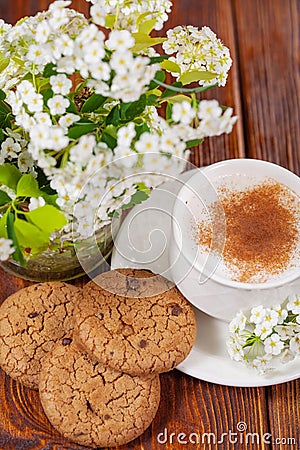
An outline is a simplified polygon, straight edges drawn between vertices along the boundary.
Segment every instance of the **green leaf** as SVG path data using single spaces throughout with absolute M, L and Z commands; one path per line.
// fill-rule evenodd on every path
M 2 206 L 7 204 L 11 202 L 12 200 L 6 193 L 0 190 L 0 206 Z
M 160 65 L 162 68 L 170 72 L 181 73 L 181 69 L 179 65 L 176 63 L 172 61 L 168 60 L 165 60 L 161 62 Z
M 5 92 L 2 90 L 0 90 L 0 100 L 5 100 L 6 96 Z
M 192 99 L 188 96 L 181 94 L 179 94 L 169 98 L 165 98 L 164 101 L 168 101 L 170 104 L 181 103 L 184 101 L 186 101 L 190 103 L 192 102 Z
M 50 234 L 49 232 L 41 230 L 33 224 L 21 219 L 16 218 L 14 224 L 14 230 L 20 247 L 24 249 L 29 248 L 31 249 L 31 253 L 36 253 L 41 251 L 47 248 L 49 242 Z
M 9 212 L 9 208 L 0 219 L 0 237 L 8 239 L 7 232 L 7 216 Z
M 74 102 L 69 99 L 70 103 L 67 109 L 65 110 L 69 113 L 78 114 L 78 111 Z
M 148 106 L 155 105 L 159 96 L 154 94 L 149 94 L 151 95 L 147 95 L 146 102 L 146 103 Z M 161 93 L 159 90 L 157 91 Z M 153 90 L 152 92 L 154 92 Z
M 7 58 L 3 57 L 1 53 L 0 54 L 0 73 L 5 70 L 8 66 L 10 62 L 10 58 Z
M 165 42 L 168 38 L 153 38 L 148 35 L 149 34 L 141 33 L 133 33 L 132 36 L 133 36 L 135 40 L 135 45 L 131 48 L 132 52 L 137 53 L 148 48 L 161 43 Z
M 11 121 L 13 117 L 12 117 L 10 108 L 5 102 L 1 100 L 0 103 L 0 128 L 3 129 L 7 128 L 11 128 Z
M 119 105 L 115 105 L 117 106 L 114 106 L 108 115 L 106 119 L 106 125 L 112 125 L 116 126 L 119 124 L 120 120 L 120 116 Z
M 51 195 L 45 192 L 41 191 L 41 195 L 44 199 L 47 204 L 50 205 L 51 205 L 57 208 L 57 204 L 56 201 L 58 197 L 58 194 L 53 194 Z
M 34 178 L 29 174 L 24 174 L 20 179 L 17 185 L 17 190 L 16 192 L 18 197 L 33 197 L 38 198 L 42 193 L 39 188 L 37 180 Z
M 107 144 L 109 148 L 113 149 L 117 146 L 117 142 L 115 128 L 113 125 L 108 125 L 102 133 L 102 141 L 106 143 Z
M 166 77 L 166 73 L 165 72 L 161 70 L 162 71 L 157 71 L 155 75 L 155 79 L 159 81 L 160 82 L 164 82 Z M 151 90 L 155 89 L 158 85 L 158 83 L 153 80 L 152 80 L 149 85 L 149 90 Z
M 43 77 L 45 78 L 49 78 L 53 75 L 57 75 L 56 65 L 53 63 L 48 63 L 45 67 L 43 73 Z
M 159 63 L 167 59 L 169 59 L 169 56 L 167 55 L 162 55 L 160 56 L 150 57 L 150 65 Z
M 53 93 L 52 89 L 48 88 L 50 89 L 46 89 L 42 94 L 45 107 L 46 105 L 47 107 L 47 103 L 50 98 L 52 98 L 54 93 Z
M 2 129 L 0 129 L 0 141 L 2 141 L 6 138 L 5 137 L 4 133 Z
M 107 98 L 99 94 L 94 94 L 89 97 L 83 105 L 81 109 L 82 114 L 83 113 L 86 113 L 93 112 L 101 106 L 102 106 L 107 99 Z
M 15 228 L 15 219 L 13 213 L 9 212 L 7 215 L 7 223 L 6 221 L 7 229 L 7 237 L 13 241 L 13 243 L 15 250 L 12 256 L 13 256 L 14 260 L 18 262 L 24 267 L 26 264 L 25 259 L 21 250 L 19 242 Z
M 45 206 L 37 208 L 30 212 L 26 214 L 26 218 L 27 218 L 37 227 L 42 231 L 49 234 L 60 229 L 67 224 L 67 220 L 62 212 L 61 212 L 55 207 L 51 205 L 45 205 Z
M 143 190 L 142 190 L 135 192 L 132 196 L 129 203 L 122 206 L 122 210 L 125 210 L 130 208 L 137 204 L 139 204 L 143 202 L 148 199 L 149 195 Z
M 170 102 L 168 100 L 166 111 L 166 120 L 170 120 L 172 117 L 172 106 Z
M 135 101 L 130 103 L 125 112 L 125 116 L 127 120 L 132 120 L 143 113 L 146 107 L 146 96 L 144 93 L 140 98 L 139 100 Z
M 150 130 L 147 124 L 145 123 L 144 123 L 140 125 L 136 125 L 135 128 L 136 134 L 136 138 L 139 139 L 139 138 L 143 133 L 147 132 L 151 131 Z
M 181 75 L 181 76 L 178 81 L 179 81 L 184 85 L 186 85 L 196 81 L 202 80 L 209 81 L 213 79 L 218 75 L 216 74 L 208 71 L 192 70 Z
M 113 28 L 116 20 L 116 16 L 112 14 L 109 14 L 105 16 L 105 27 L 111 29 Z
M 79 122 L 76 122 L 76 125 L 72 127 L 70 127 L 68 133 L 68 137 L 72 139 L 77 139 L 86 134 L 90 133 L 96 129 L 97 129 L 98 125 L 94 123 L 83 124 L 79 124 Z
M 20 171 L 13 165 L 9 163 L 5 163 L 0 166 L 0 183 L 5 185 L 14 190 L 16 190 L 16 189 L 18 182 L 22 175 Z
M 193 139 L 195 140 L 190 140 L 186 142 L 186 149 L 187 149 L 198 146 L 199 144 L 203 142 L 203 139 Z
M 156 23 L 156 19 L 148 19 L 150 20 L 142 21 L 140 24 L 138 28 L 139 32 L 144 34 L 149 35 L 150 33 L 153 29 Z

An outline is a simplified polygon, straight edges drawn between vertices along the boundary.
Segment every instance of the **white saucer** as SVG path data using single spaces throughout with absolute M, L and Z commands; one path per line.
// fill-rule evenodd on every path
M 135 206 L 126 217 L 115 240 L 115 246 L 112 256 L 112 269 L 122 267 L 133 267 L 149 269 L 172 280 L 172 275 L 169 265 L 169 244 L 172 237 L 171 228 L 171 220 L 174 202 L 178 191 L 187 180 L 195 173 L 196 169 L 182 175 L 178 180 L 169 182 L 154 190 L 148 200 L 140 205 Z M 227 323 L 209 316 L 195 308 L 197 320 L 197 340 L 190 354 L 183 363 L 176 368 L 187 374 L 199 379 L 224 385 L 246 387 L 271 385 L 293 380 L 300 376 L 300 358 L 282 366 L 278 361 L 275 370 L 266 375 L 261 376 L 239 363 L 232 361 L 228 355 L 225 342 L 227 337 L 228 327 Z M 202 288 L 207 289 L 205 283 Z

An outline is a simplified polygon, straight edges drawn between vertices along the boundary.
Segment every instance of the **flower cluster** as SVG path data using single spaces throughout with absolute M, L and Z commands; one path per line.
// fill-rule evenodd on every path
M 155 30 L 159 30 L 163 28 L 163 23 L 168 19 L 168 15 L 171 11 L 172 2 L 168 0 L 89 0 L 93 5 L 91 8 L 91 16 L 94 22 L 95 23 L 101 26 L 108 26 L 109 28 L 120 29 L 127 29 L 133 31 L 138 31 L 138 24 L 142 19 L 148 21 L 153 21 L 153 26 Z M 142 13 L 144 17 L 140 17 Z
M 171 2 L 164 0 L 91 1 L 91 22 L 81 14 L 69 8 L 70 0 L 59 0 L 50 4 L 48 10 L 23 19 L 14 26 L 0 22 L 0 175 L 0 238 L 12 239 L 16 250 L 13 255 L 22 263 L 29 257 L 46 249 L 61 236 L 60 244 L 69 236 L 71 240 L 86 238 L 108 223 L 122 211 L 146 199 L 151 189 L 161 183 L 166 175 L 176 175 L 184 169 L 190 148 L 199 144 L 206 137 L 230 133 L 236 120 L 231 108 L 221 108 L 216 100 L 201 100 L 194 94 L 205 91 L 207 87 L 188 88 L 191 81 L 212 80 L 211 88 L 215 81 L 207 64 L 195 75 L 192 66 L 186 65 L 181 80 L 170 84 L 165 83 L 166 74 L 175 64 L 169 56 L 171 33 L 168 39 L 151 37 L 151 30 L 160 28 L 170 10 Z M 225 51 L 213 33 L 206 30 L 206 44 L 201 43 L 207 61 L 212 59 L 213 49 L 218 48 L 219 54 Z M 165 41 L 167 54 L 158 56 L 153 48 Z M 179 55 L 185 45 L 189 50 L 189 39 L 178 45 L 176 49 Z M 99 25 L 112 29 L 104 34 Z M 196 27 L 187 29 L 196 36 Z M 215 69 L 220 82 L 222 73 Z M 193 55 L 195 62 L 203 57 Z M 198 30 L 199 37 L 204 32 Z
M 295 357 L 300 355 L 300 296 L 296 295 L 292 295 L 281 305 L 277 305 L 271 308 L 265 308 L 262 306 L 254 307 L 249 314 L 239 313 L 231 322 L 229 326 L 230 334 L 227 343 L 229 354 L 233 360 L 242 362 L 248 366 L 256 369 L 259 373 L 263 374 L 273 369 L 272 362 L 276 357 L 280 357 L 282 363 L 286 363 L 293 360 Z
M 7 260 L 14 251 L 13 243 L 12 240 L 3 238 L 0 238 L 0 261 L 4 261 Z
M 232 64 L 229 49 L 223 45 L 221 41 L 209 27 L 205 26 L 200 30 L 193 26 L 182 27 L 178 26 L 167 31 L 167 35 L 168 39 L 163 43 L 163 50 L 170 55 L 177 53 L 168 60 L 174 63 L 170 70 L 180 79 L 185 73 L 192 72 L 193 75 L 197 75 L 197 72 L 204 71 L 204 79 L 199 80 L 199 84 L 204 86 L 218 83 L 219 86 L 224 86 L 226 83 L 228 72 Z M 192 77 L 190 81 L 195 81 Z

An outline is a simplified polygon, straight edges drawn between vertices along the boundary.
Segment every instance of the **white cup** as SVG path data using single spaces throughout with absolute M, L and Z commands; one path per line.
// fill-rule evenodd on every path
M 231 279 L 226 272 L 226 267 L 219 252 L 201 252 L 195 238 L 198 223 L 206 219 L 209 206 L 218 201 L 217 191 L 221 186 L 241 191 L 270 179 L 274 180 L 286 186 L 294 193 L 297 200 L 297 205 L 300 205 L 300 178 L 283 167 L 264 161 L 249 159 L 233 159 L 217 163 L 200 170 L 181 188 L 176 199 L 173 211 L 172 233 L 173 237 L 170 252 L 170 264 L 174 281 L 182 292 L 196 307 L 217 318 L 230 321 L 235 314 L 241 310 L 251 308 L 260 304 L 271 306 L 282 301 L 289 295 L 300 292 L 300 261 L 296 260 L 295 265 L 261 283 L 246 283 Z M 220 251 L 225 242 L 225 216 L 223 216 L 224 236 L 224 241 L 220 243 L 219 234 L 216 243 Z

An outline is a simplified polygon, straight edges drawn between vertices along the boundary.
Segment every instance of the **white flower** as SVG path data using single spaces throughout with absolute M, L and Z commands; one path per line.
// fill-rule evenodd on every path
M 59 124 L 62 128 L 66 129 L 79 120 L 80 120 L 80 116 L 77 115 L 72 113 L 68 113 L 60 118 L 59 120 Z
M 135 43 L 135 41 L 131 34 L 128 30 L 115 30 L 110 33 L 109 38 L 106 42 L 107 47 L 112 50 L 116 50 L 122 52 L 126 50 L 132 48 Z
M 285 319 L 286 319 L 288 315 L 288 311 L 279 304 L 277 305 L 275 305 L 272 309 L 277 312 L 278 315 L 277 324 L 279 324 L 283 323 Z
M 97 62 L 90 65 L 89 69 L 93 78 L 96 80 L 109 80 L 111 71 L 110 72 L 110 68 L 109 64 L 102 61 L 98 62 Z
M 20 96 L 23 101 L 23 102 L 27 104 L 27 101 L 31 99 L 32 95 L 33 95 L 36 93 L 34 88 L 32 84 L 29 81 L 25 80 L 24 79 L 17 87 L 17 92 Z
M 260 337 L 260 338 L 264 340 L 265 338 L 271 334 L 272 330 L 272 326 L 269 322 L 265 322 L 264 320 L 264 322 L 256 324 L 256 326 L 254 330 L 255 335 Z
M 28 151 L 23 151 L 19 154 L 18 159 L 18 166 L 19 170 L 23 173 L 27 172 L 28 170 L 33 168 L 33 161 L 32 157 Z
M 105 18 L 106 14 L 105 10 L 101 4 L 96 3 L 92 5 L 90 9 L 90 13 L 94 23 L 98 25 L 103 26 L 105 25 Z
M 36 41 L 41 43 L 45 43 L 47 40 L 51 32 L 51 30 L 47 22 L 46 21 L 42 21 L 44 22 L 39 23 L 36 29 Z
M 73 53 L 74 46 L 74 42 L 67 34 L 63 34 L 61 37 L 56 40 L 56 45 L 57 47 L 63 55 L 67 56 L 71 56 Z
M 203 100 L 199 103 L 198 112 L 198 117 L 201 119 L 205 119 L 208 117 L 218 118 L 220 117 L 222 113 L 222 109 L 220 108 L 219 103 L 217 100 Z
M 300 333 L 297 334 L 297 335 L 293 337 L 290 341 L 290 350 L 296 354 L 300 355 Z
M 179 122 L 185 124 L 189 124 L 195 116 L 196 112 L 188 101 L 184 101 L 180 103 L 176 103 L 173 105 L 172 114 L 172 118 L 175 122 Z
M 105 51 L 103 47 L 96 41 L 94 41 L 85 48 L 84 55 L 84 59 L 87 63 L 91 64 L 95 64 L 105 56 Z
M 279 335 L 282 340 L 286 340 L 294 336 L 294 331 L 291 323 L 290 323 L 286 325 L 278 325 L 274 327 L 274 331 Z
M 263 323 L 264 325 L 272 327 L 278 324 L 279 315 L 275 310 L 268 308 L 266 310 L 265 318 L 264 316 Z
M 124 126 L 118 129 L 117 135 L 118 145 L 125 145 L 123 146 L 128 147 L 130 146 L 132 141 L 136 135 L 134 122 L 130 122 L 127 126 Z
M 40 125 L 38 124 L 44 125 L 49 127 L 52 126 L 52 121 L 49 114 L 45 112 L 39 112 L 34 114 L 34 118 L 38 125 Z
M 132 53 L 129 51 L 127 51 L 123 52 L 114 52 L 111 58 L 110 63 L 111 68 L 115 70 L 118 74 L 122 74 L 126 73 L 133 61 Z
M 86 135 L 81 137 L 77 145 L 73 146 L 70 151 L 70 160 L 75 163 L 78 163 L 82 165 L 86 165 L 91 157 L 93 153 L 93 151 L 96 145 L 96 140 L 94 136 L 92 135 Z
M 55 95 L 55 96 L 49 99 L 47 103 L 48 106 L 50 110 L 51 115 L 61 115 L 65 113 L 67 108 L 68 107 L 70 103 L 68 99 L 67 99 L 61 95 Z
M 134 166 L 137 163 L 138 159 L 138 154 L 129 148 L 122 145 L 118 146 L 114 149 L 114 160 L 125 167 L 130 168 Z
M 28 108 L 30 112 L 41 112 L 43 108 L 43 98 L 41 94 L 35 93 L 33 95 L 28 98 L 27 103 Z
M 0 238 L 0 261 L 4 261 L 8 259 L 10 255 L 14 252 L 13 243 L 10 239 Z
M 246 316 L 241 312 L 240 311 L 230 323 L 229 326 L 229 331 L 232 333 L 236 333 L 236 332 L 244 330 L 247 320 Z
M 261 323 L 264 319 L 266 315 L 266 309 L 262 306 L 264 305 L 260 305 L 260 306 L 252 308 L 251 310 L 250 321 L 256 324 Z
M 266 354 L 262 356 L 257 356 L 252 362 L 251 366 L 257 370 L 260 372 L 258 373 L 264 374 L 271 369 L 271 363 L 272 357 L 270 354 Z
M 55 94 L 60 94 L 65 95 L 69 94 L 70 91 L 72 86 L 72 81 L 64 74 L 60 74 L 58 75 L 52 75 L 50 78 L 50 82 L 52 89 Z
M 135 147 L 138 152 L 143 153 L 151 152 L 152 153 L 157 153 L 159 149 L 159 139 L 157 135 L 156 134 L 152 134 L 148 132 L 144 132 L 140 137 L 138 141 L 136 142 Z
M 52 149 L 57 151 L 61 150 L 66 147 L 69 143 L 69 139 L 68 138 L 64 133 L 64 129 L 58 126 L 55 126 L 51 128 L 51 129 L 48 140 L 46 148 Z
M 286 306 L 288 310 L 292 311 L 293 314 L 300 314 L 300 299 L 299 295 L 293 294 L 288 297 L 288 301 L 287 306 Z
M 30 129 L 30 138 L 32 143 L 34 147 L 39 148 L 47 148 L 47 145 L 50 133 L 50 128 L 46 125 L 44 125 L 40 124 L 42 125 L 37 125 L 34 127 Z
M 264 348 L 266 353 L 269 354 L 275 355 L 279 355 L 284 346 L 284 344 L 281 340 L 280 342 L 280 337 L 276 334 L 274 333 L 264 341 Z
M 40 197 L 37 198 L 31 197 L 28 207 L 29 207 L 29 211 L 32 211 L 40 207 L 41 207 L 45 206 L 45 202 L 44 198 L 40 196 Z
M 241 344 L 240 343 L 235 337 L 231 335 L 227 341 L 226 343 L 230 357 L 235 361 L 243 361 L 244 359 L 244 351 Z
M 281 358 L 281 362 L 284 364 L 289 362 L 295 359 L 295 353 L 289 349 L 284 349 L 286 350 L 283 350 Z
M 11 159 L 16 158 L 18 157 L 18 153 L 21 151 L 21 147 L 19 143 L 15 142 L 12 138 L 9 137 L 9 138 L 2 142 L 1 147 L 1 155 L 5 158 L 9 158 Z

